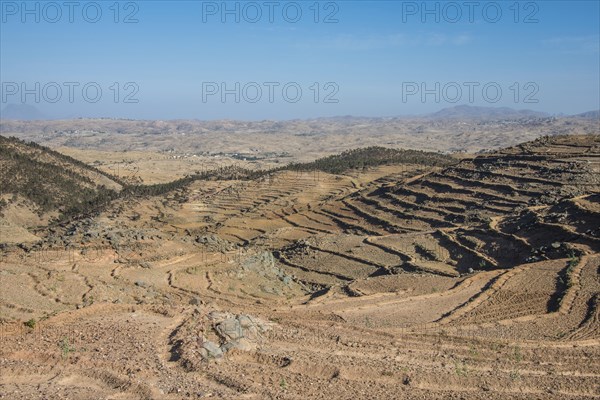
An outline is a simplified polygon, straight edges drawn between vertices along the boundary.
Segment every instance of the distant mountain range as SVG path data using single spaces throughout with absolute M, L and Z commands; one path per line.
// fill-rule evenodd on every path
M 529 110 L 517 110 L 506 107 L 485 107 L 465 105 L 459 105 L 454 107 L 446 108 L 434 113 L 426 115 L 426 117 L 436 119 L 476 119 L 489 120 L 533 118 L 540 118 L 549 117 L 551 114 Z
M 532 118 L 543 118 L 553 116 L 548 113 L 524 109 L 520 110 L 507 107 L 488 107 L 465 105 L 457 105 L 457 106 L 445 108 L 431 114 L 381 118 L 383 117 L 369 117 L 353 116 L 349 115 L 317 118 L 313 120 L 345 122 L 370 121 L 388 119 L 420 118 L 440 120 L 514 120 Z M 5 120 L 18 120 L 22 121 L 43 120 L 51 120 L 56 118 L 49 117 L 42 113 L 39 109 L 32 105 L 26 104 L 8 104 L 0 113 L 0 119 Z M 600 110 L 596 110 L 573 115 L 566 115 L 560 114 L 555 116 L 561 118 L 568 118 L 570 117 L 588 119 L 600 119 Z M 80 118 L 66 118 L 69 119 L 82 119 Z M 116 118 L 116 120 L 121 120 L 121 118 Z
M 596 110 L 594 111 L 590 111 L 575 115 L 573 116 L 575 117 L 589 119 L 600 119 L 600 110 Z

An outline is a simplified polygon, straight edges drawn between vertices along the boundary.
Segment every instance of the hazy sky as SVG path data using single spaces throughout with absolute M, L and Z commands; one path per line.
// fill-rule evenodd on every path
M 153 119 L 193 118 L 204 119 L 283 119 L 341 115 L 384 116 L 424 113 L 459 104 L 502 106 L 559 113 L 577 113 L 600 108 L 600 13 L 598 1 L 493 2 L 309 1 L 205 2 L 201 1 L 77 2 L 2 1 L 0 61 L 2 88 L 2 107 L 27 101 L 51 117 L 101 116 Z

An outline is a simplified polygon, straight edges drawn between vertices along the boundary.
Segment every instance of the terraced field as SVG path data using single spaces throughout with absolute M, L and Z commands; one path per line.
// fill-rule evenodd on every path
M 42 247 L 5 249 L 1 263 L 0 304 L 2 336 L 0 394 L 5 398 L 35 398 L 40 392 L 53 394 L 54 398 L 115 398 L 166 399 L 198 398 L 297 399 L 361 398 L 444 399 L 579 399 L 600 397 L 600 136 L 544 138 L 512 148 L 467 158 L 444 170 L 405 165 L 385 166 L 342 174 L 279 172 L 255 181 L 199 181 L 160 198 L 122 199 L 88 223 L 49 233 Z M 227 330 L 232 323 L 243 333 Z M 69 247 L 59 241 L 69 236 Z

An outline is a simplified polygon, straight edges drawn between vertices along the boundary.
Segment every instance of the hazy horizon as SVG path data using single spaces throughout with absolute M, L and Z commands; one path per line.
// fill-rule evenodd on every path
M 363 119 L 396 119 L 429 118 L 437 113 L 461 107 L 472 107 L 482 112 L 505 109 L 516 112 L 535 113 L 546 114 L 546 117 L 571 117 L 590 112 L 596 112 L 600 110 L 589 110 L 573 113 L 575 114 L 555 113 L 548 113 L 542 110 L 523 109 L 519 109 L 508 107 L 498 107 L 476 106 L 462 104 L 460 105 L 438 109 L 432 112 L 413 114 L 381 115 L 337 115 L 309 116 L 301 118 L 248 118 L 244 119 L 226 118 L 212 118 L 204 119 L 191 117 L 189 118 L 137 118 L 114 116 L 60 116 L 56 117 L 49 115 L 43 114 L 41 118 L 24 118 L 6 117 L 0 113 L 0 120 L 11 121 L 52 121 L 86 119 L 92 120 L 97 119 L 127 120 L 144 121 L 168 121 L 185 120 L 205 122 L 216 121 L 261 122 L 262 121 L 274 121 L 281 122 L 299 120 L 338 119 L 344 118 Z M 21 104 L 8 104 L 0 110 L 3 114 L 9 107 L 14 106 L 21 107 Z M 34 112 L 41 112 L 36 107 Z M 36 106 L 26 105 L 34 107 Z
M 2 1 L 0 33 L 1 109 L 10 104 L 32 104 L 50 118 L 102 117 L 140 119 L 179 119 L 288 120 L 350 115 L 377 117 L 426 114 L 459 104 L 514 108 L 569 115 L 600 109 L 599 2 L 365 2 L 207 2 L 165 1 L 100 3 L 10 2 Z

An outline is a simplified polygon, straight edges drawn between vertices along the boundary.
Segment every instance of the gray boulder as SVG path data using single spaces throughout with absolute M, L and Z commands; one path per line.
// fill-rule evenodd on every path
M 223 352 L 219 346 L 213 342 L 207 340 L 203 342 L 202 348 L 206 351 L 207 358 L 220 358 L 223 356 Z

